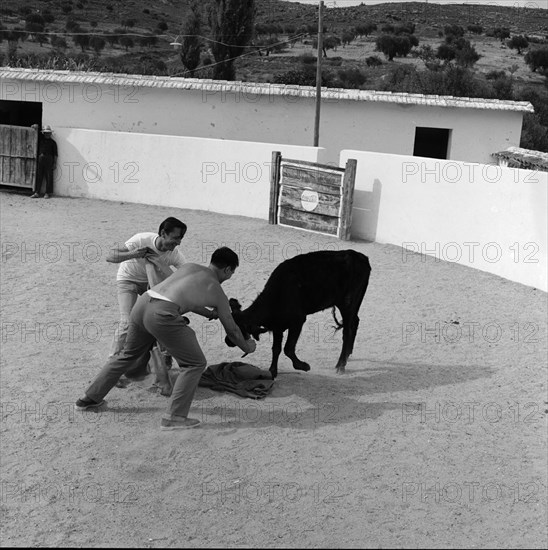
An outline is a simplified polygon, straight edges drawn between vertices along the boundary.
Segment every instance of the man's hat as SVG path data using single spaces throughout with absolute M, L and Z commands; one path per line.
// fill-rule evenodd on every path
M 42 133 L 52 133 L 52 129 L 51 128 L 49 125 L 47 125 L 43 128 Z

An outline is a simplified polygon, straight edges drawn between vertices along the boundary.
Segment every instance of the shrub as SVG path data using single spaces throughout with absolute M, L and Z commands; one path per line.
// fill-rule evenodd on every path
M 474 34 L 482 34 L 483 30 L 483 28 L 481 25 L 477 24 L 471 24 L 473 25 L 468 25 L 467 28 L 468 31 Z
M 317 60 L 316 56 L 311 54 L 306 54 L 306 53 L 299 56 L 298 60 L 304 64 L 315 64 Z
M 354 89 L 358 89 L 366 82 L 367 78 L 365 74 L 361 72 L 358 68 L 352 68 L 348 69 L 343 69 L 339 70 L 337 74 L 343 88 Z
M 368 67 L 375 67 L 379 66 L 383 64 L 382 60 L 377 56 L 373 55 L 366 58 L 366 63 Z
M 453 25 L 448 25 L 444 27 L 444 32 L 445 36 L 449 36 L 460 37 L 464 36 L 464 32 L 465 32 L 463 27 L 459 25 L 451 24 Z
M 303 66 L 302 68 L 288 71 L 282 74 L 274 75 L 274 83 L 293 85 L 310 86 L 316 86 L 316 68 L 309 66 Z M 321 81 L 321 86 L 329 86 L 333 80 L 331 73 L 322 70 Z
M 498 78 L 504 77 L 506 76 L 506 72 L 502 70 L 493 70 L 486 73 L 485 78 L 488 80 L 494 80 Z

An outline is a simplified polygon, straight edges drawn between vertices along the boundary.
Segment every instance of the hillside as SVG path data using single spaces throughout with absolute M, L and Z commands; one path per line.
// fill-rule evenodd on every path
M 107 44 L 97 57 L 89 47 L 84 50 L 91 58 L 90 68 L 108 69 L 107 58 L 120 58 L 111 66 L 112 71 L 163 74 L 184 74 L 185 70 L 174 47 L 170 46 L 180 32 L 189 8 L 190 0 L 161 0 L 155 6 L 144 0 L 132 0 L 121 3 L 107 0 L 3 0 L 0 10 L 0 21 L 5 29 L 24 28 L 26 12 L 49 12 L 53 21 L 45 26 L 44 33 L 57 33 L 65 39 L 67 46 L 55 49 L 47 41 L 40 45 L 32 35 L 23 42 L 18 42 L 17 53 L 19 57 L 29 53 L 43 56 L 52 52 L 76 55 L 81 49 L 74 45 L 71 33 L 66 31 L 66 21 L 70 18 L 79 24 L 82 31 L 101 36 L 121 28 L 133 39 L 133 45 Z M 444 5 L 419 2 L 333 8 L 325 8 L 324 25 L 328 33 L 338 35 L 361 23 L 371 23 L 379 26 L 401 22 L 413 22 L 416 26 L 415 34 L 421 43 L 440 44 L 438 35 L 445 25 L 456 24 L 464 26 L 472 24 L 481 25 L 486 33 L 496 27 L 507 27 L 511 33 L 532 35 L 545 39 L 548 35 L 548 14 L 547 10 L 481 5 Z M 287 30 L 292 29 L 294 34 L 304 26 L 315 26 L 317 18 L 317 6 L 274 0 L 257 0 L 256 25 L 278 25 L 277 40 L 288 40 Z M 237 62 L 237 79 L 263 81 L 271 77 L 273 72 L 286 70 L 291 60 L 283 59 L 277 64 L 276 58 L 296 57 L 304 53 L 316 53 L 312 48 L 312 35 L 309 40 L 294 42 L 286 51 L 269 55 L 267 64 L 264 56 L 252 55 Z M 497 39 L 481 35 L 472 37 L 488 55 L 487 69 L 498 68 L 504 70 L 516 62 L 522 70 L 515 77 L 524 77 L 529 71 L 512 50 L 505 49 Z M 374 40 L 378 32 L 367 39 L 350 44 L 348 53 L 345 48 L 338 48 L 335 55 L 342 58 L 343 64 L 349 61 L 360 64 L 374 49 Z M 207 12 L 211 0 L 203 3 L 203 34 L 208 38 Z M 141 46 L 139 40 L 152 34 L 156 36 L 157 44 Z M 206 40 L 201 59 L 207 63 L 213 61 Z M 2 64 L 12 64 L 7 59 L 9 44 L 4 40 Z M 206 66 L 196 76 L 210 77 Z M 541 82 L 541 77 L 532 79 Z M 129 22 L 131 26 L 122 25 Z

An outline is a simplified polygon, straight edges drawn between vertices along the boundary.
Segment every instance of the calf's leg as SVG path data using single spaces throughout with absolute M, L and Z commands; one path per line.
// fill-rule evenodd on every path
M 310 366 L 309 364 L 298 359 L 295 352 L 297 342 L 301 333 L 305 319 L 294 322 L 288 329 L 288 335 L 284 349 L 285 355 L 292 360 L 293 366 L 295 370 L 310 371 Z
M 342 347 L 340 356 L 335 367 L 337 374 L 344 374 L 348 356 L 351 354 L 357 328 L 359 321 L 355 313 L 347 308 L 339 307 L 342 317 L 343 328 Z
M 281 352 L 282 347 L 283 331 L 277 330 L 273 330 L 272 360 L 271 365 L 269 370 L 273 378 L 277 378 L 277 365 L 279 356 Z

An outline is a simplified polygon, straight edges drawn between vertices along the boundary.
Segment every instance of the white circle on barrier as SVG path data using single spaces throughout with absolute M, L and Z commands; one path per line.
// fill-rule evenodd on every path
M 317 192 L 309 190 L 305 190 L 301 195 L 301 203 L 303 208 L 307 211 L 312 211 L 318 206 L 319 202 L 319 197 Z

